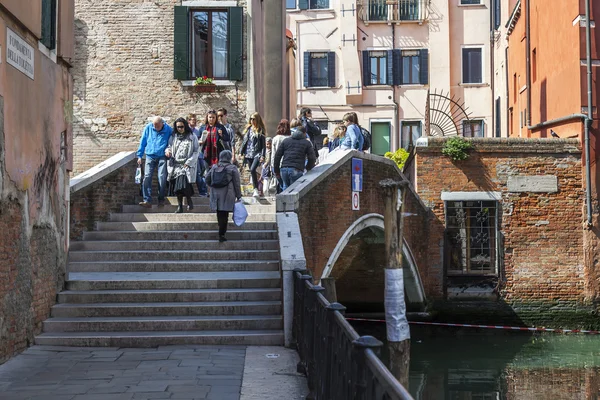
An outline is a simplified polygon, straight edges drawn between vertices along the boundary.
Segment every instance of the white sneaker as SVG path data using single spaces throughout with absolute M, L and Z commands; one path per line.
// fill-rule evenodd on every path
M 256 189 L 254 189 L 253 193 L 253 197 L 260 197 L 259 194 L 258 190 Z

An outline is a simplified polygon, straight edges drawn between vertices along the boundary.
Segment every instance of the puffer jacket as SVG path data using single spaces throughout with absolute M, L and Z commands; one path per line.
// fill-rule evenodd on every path
M 278 176 L 280 173 L 280 168 L 292 167 L 302 172 L 306 167 L 306 170 L 310 170 L 315 166 L 316 158 L 313 147 L 310 141 L 306 139 L 306 135 L 300 131 L 294 130 L 291 136 L 285 139 L 278 148 L 273 163 L 274 171 Z M 305 163 L 308 158 L 308 162 L 305 167 Z

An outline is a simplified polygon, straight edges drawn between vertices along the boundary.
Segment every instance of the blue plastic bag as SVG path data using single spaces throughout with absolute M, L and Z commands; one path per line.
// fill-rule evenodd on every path
M 236 226 L 242 226 L 245 222 L 248 216 L 248 213 L 245 206 L 242 201 L 237 201 L 234 205 L 233 217 L 233 221 Z

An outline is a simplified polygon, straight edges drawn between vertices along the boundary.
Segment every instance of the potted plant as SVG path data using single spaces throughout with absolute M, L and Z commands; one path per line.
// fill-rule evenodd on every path
M 213 82 L 213 79 L 206 76 L 196 78 L 193 84 L 196 91 L 197 92 L 213 92 L 216 90 L 216 86 Z

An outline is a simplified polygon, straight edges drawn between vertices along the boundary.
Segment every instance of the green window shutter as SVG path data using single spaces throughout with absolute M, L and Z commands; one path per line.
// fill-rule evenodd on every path
M 228 23 L 229 45 L 229 52 L 228 56 L 229 68 L 229 79 L 239 81 L 243 80 L 243 7 L 229 7 Z
M 182 6 L 174 6 L 174 78 L 180 80 L 185 80 L 190 78 L 189 72 L 190 68 L 189 47 L 189 18 L 188 7 Z
M 308 9 L 308 0 L 299 0 L 298 4 L 298 8 L 301 10 L 305 10 Z
M 55 49 L 56 45 L 56 0 L 42 0 L 42 34 L 41 41 L 44 46 L 51 50 Z

